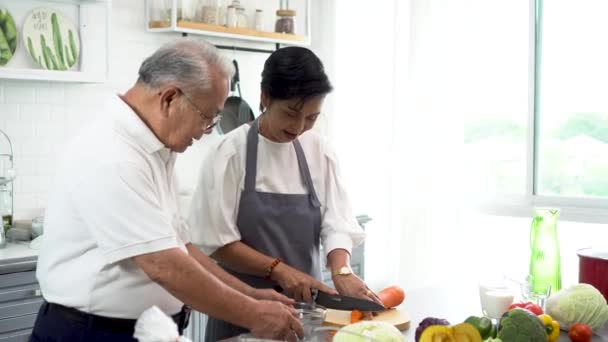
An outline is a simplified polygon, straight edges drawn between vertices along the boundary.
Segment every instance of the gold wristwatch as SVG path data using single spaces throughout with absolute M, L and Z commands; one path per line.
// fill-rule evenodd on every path
M 349 267 L 351 266 L 343 266 L 336 270 L 333 270 L 332 273 L 332 277 L 337 276 L 345 276 L 350 275 L 353 273 L 351 268 Z

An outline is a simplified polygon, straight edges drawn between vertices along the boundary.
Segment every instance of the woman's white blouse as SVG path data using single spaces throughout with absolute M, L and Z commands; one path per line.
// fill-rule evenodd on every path
M 251 125 L 243 125 L 228 134 L 213 146 L 203 160 L 196 189 L 192 199 L 188 220 L 191 231 L 192 242 L 201 247 L 206 254 L 210 255 L 220 247 L 242 239 L 236 223 L 241 193 L 244 188 L 247 133 Z M 315 189 L 321 205 L 322 222 L 321 231 L 321 243 L 326 253 L 338 248 L 349 251 L 364 240 L 365 234 L 359 225 L 352 211 L 350 202 L 341 179 L 335 153 L 317 133 L 309 131 L 298 137 L 306 156 Z M 302 194 L 307 192 L 298 164 L 296 154 L 292 143 L 274 143 L 259 134 L 256 186 L 257 191 L 277 193 Z

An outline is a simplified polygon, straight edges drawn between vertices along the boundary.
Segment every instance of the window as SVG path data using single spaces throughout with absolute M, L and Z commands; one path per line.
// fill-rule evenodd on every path
M 608 206 L 608 62 L 608 44 L 604 44 L 608 27 L 605 15 L 608 11 L 608 3 L 604 0 L 528 0 L 502 3 L 490 0 L 482 16 L 492 18 L 481 34 L 488 35 L 479 46 L 473 48 L 475 67 L 479 70 L 471 88 L 479 96 L 465 116 L 464 136 L 466 161 L 473 171 L 468 184 L 475 184 L 476 193 L 492 194 L 491 211 L 512 214 L 516 207 L 518 212 L 529 216 L 531 206 L 552 206 L 562 208 L 562 218 L 575 220 L 594 221 L 601 216 L 601 222 L 608 221 L 608 214 L 602 213 Z
M 536 188 L 538 195 L 580 197 L 608 197 L 608 44 L 603 43 L 607 40 L 608 24 L 604 15 L 608 12 L 608 3 L 604 0 L 553 0 L 541 2 L 541 41 L 536 45 L 541 57 L 537 66 L 539 73 L 537 78 L 538 152 L 538 163 Z
M 470 178 L 467 183 L 474 187 L 473 191 L 477 193 L 506 193 L 524 196 L 526 189 L 526 162 L 528 118 L 529 48 L 529 4 L 525 1 L 491 1 L 475 1 L 475 13 L 467 14 L 468 30 L 462 33 L 466 35 L 465 41 L 471 45 L 466 47 L 468 57 L 464 62 L 470 76 L 463 80 L 462 89 L 471 94 L 463 110 L 464 124 L 464 156 Z

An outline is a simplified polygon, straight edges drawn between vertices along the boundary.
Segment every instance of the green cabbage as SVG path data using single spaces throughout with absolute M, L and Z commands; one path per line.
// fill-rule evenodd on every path
M 335 335 L 332 341 L 335 342 L 364 342 L 371 341 L 394 342 L 404 342 L 406 341 L 402 333 L 392 325 L 385 322 L 375 321 L 364 321 L 348 325 L 340 329 Z M 350 333 L 354 333 L 359 335 L 354 335 Z
M 549 297 L 547 301 L 547 313 L 555 320 L 559 322 L 561 328 L 567 330 L 575 323 L 583 323 L 588 325 L 591 329 L 595 331 L 602 327 L 608 319 L 608 306 L 606 300 L 596 288 L 588 284 L 576 284 L 560 291 Z

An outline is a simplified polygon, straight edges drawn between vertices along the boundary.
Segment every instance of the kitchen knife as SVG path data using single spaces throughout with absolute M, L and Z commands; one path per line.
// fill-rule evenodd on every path
M 383 311 L 386 309 L 381 305 L 371 300 L 367 300 L 341 295 L 334 295 L 323 292 L 313 288 L 313 299 L 315 303 L 326 308 L 338 310 L 357 310 L 367 312 L 371 311 L 374 312 Z

